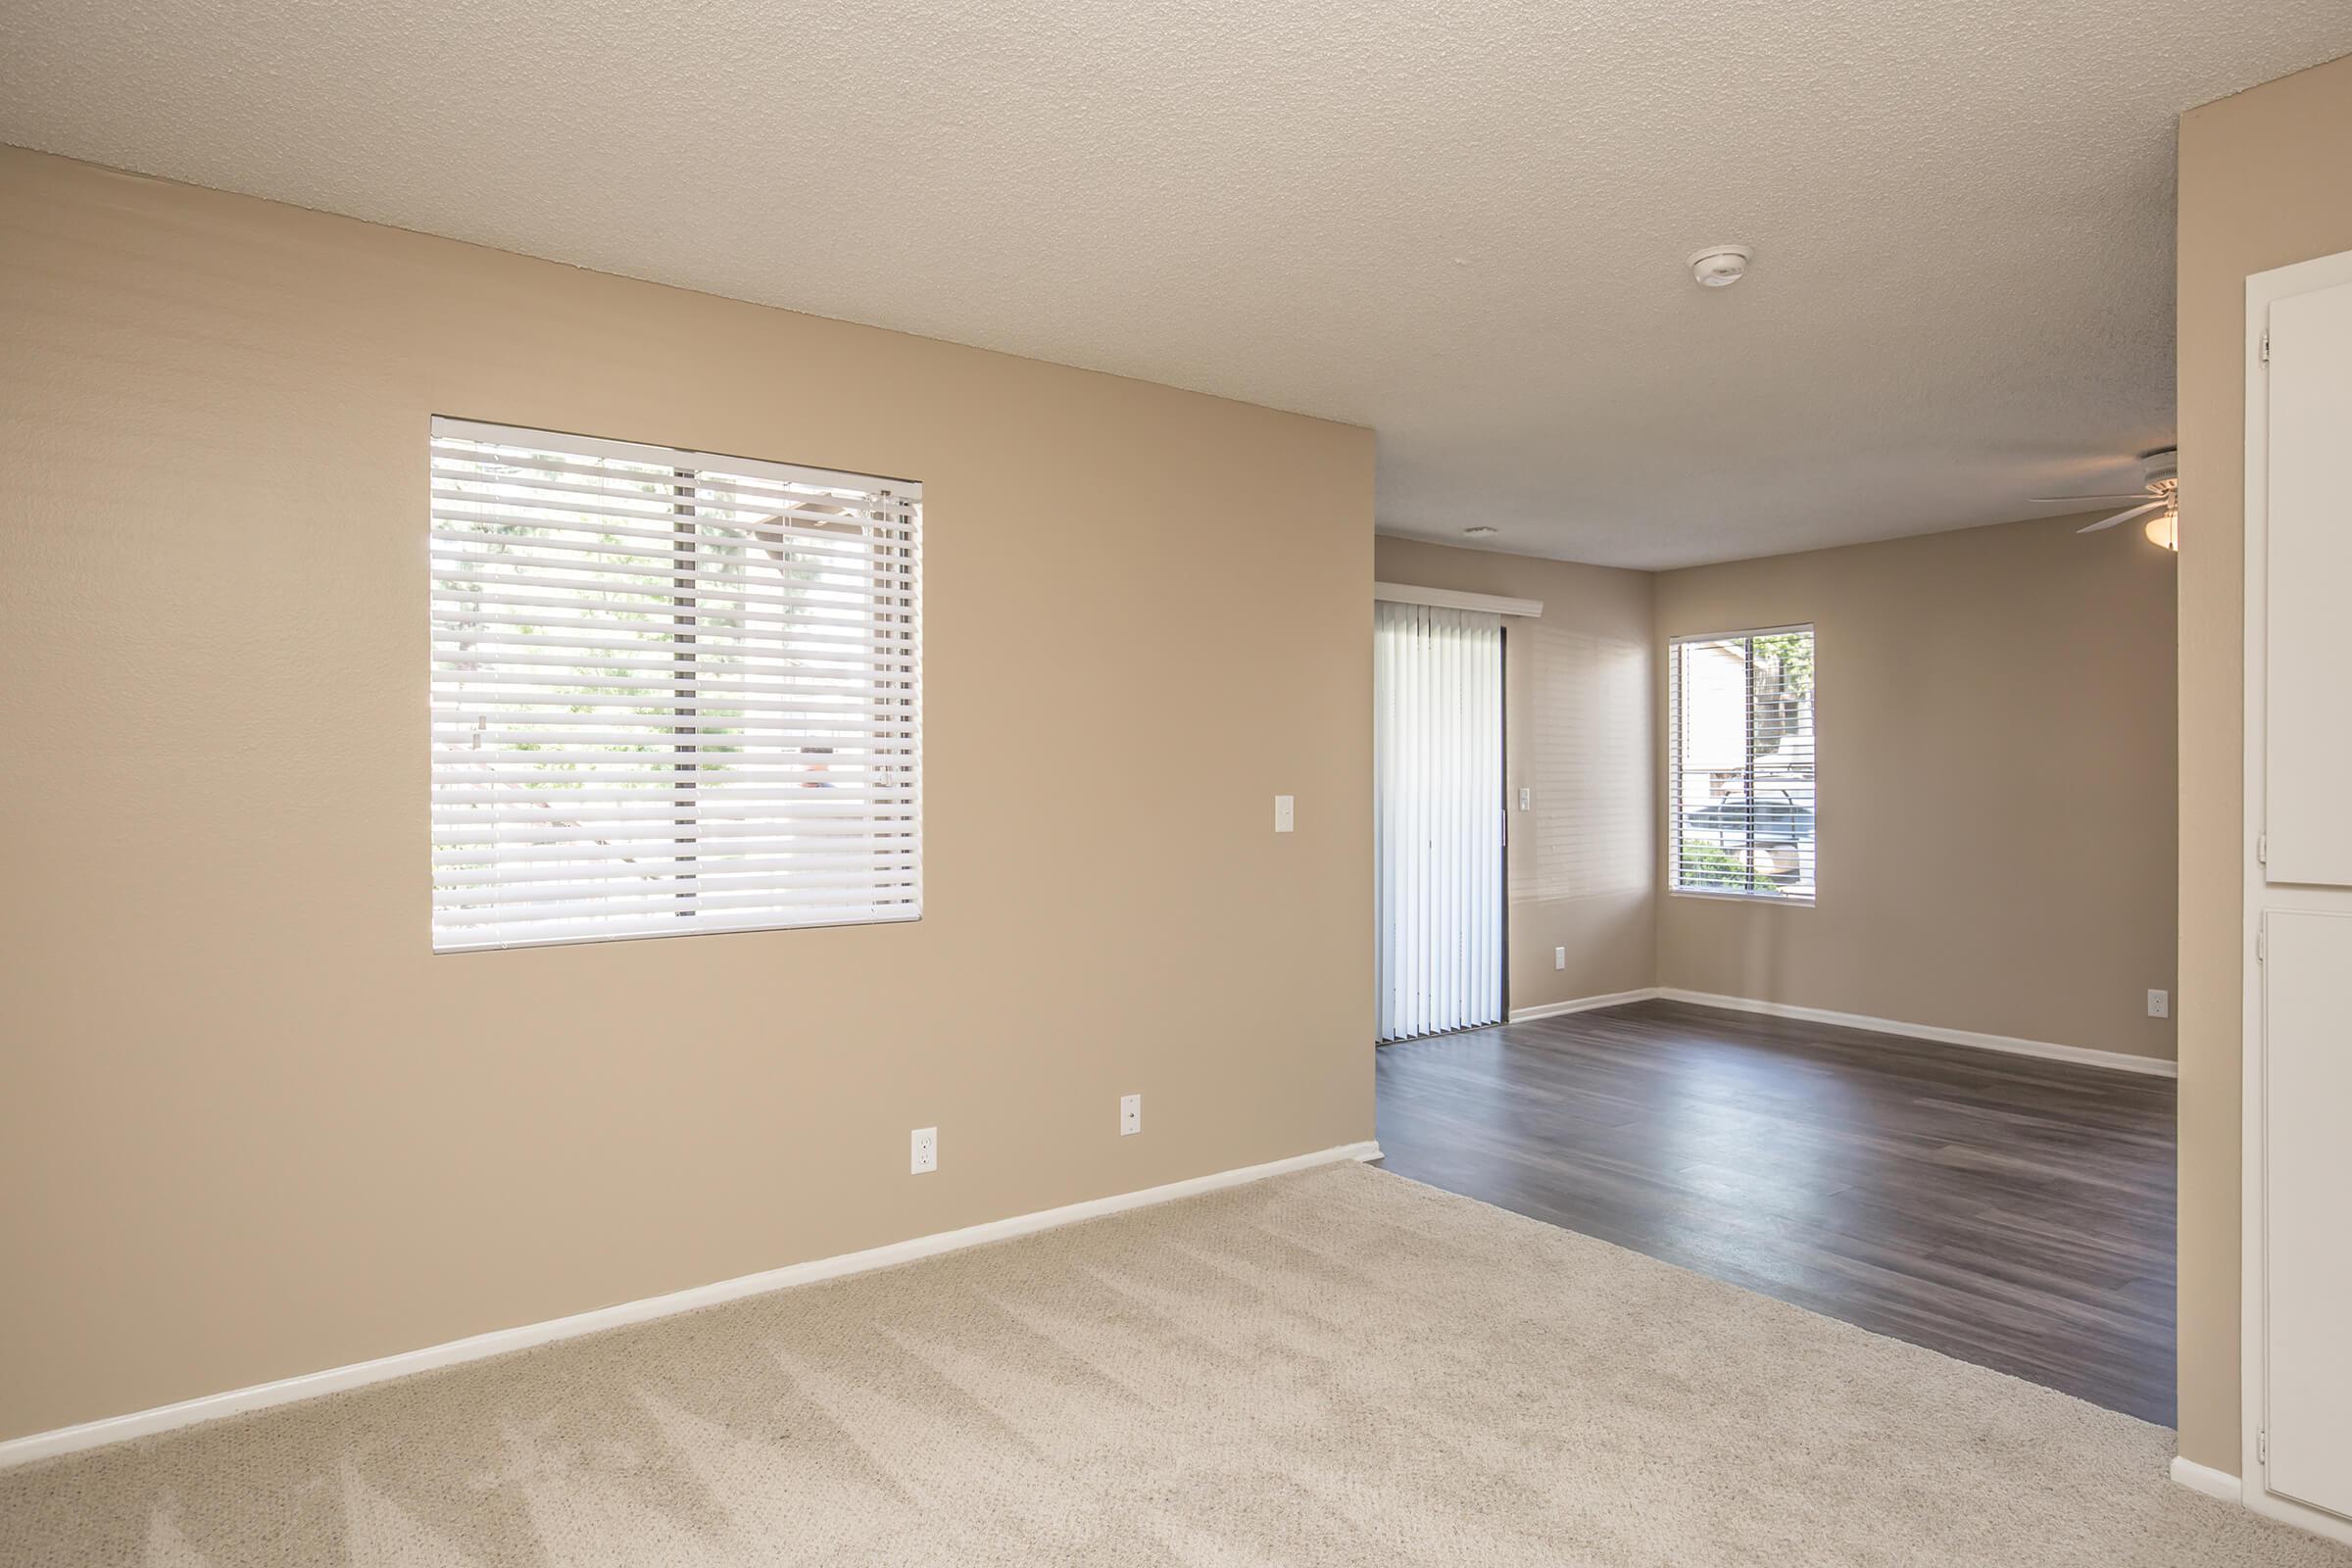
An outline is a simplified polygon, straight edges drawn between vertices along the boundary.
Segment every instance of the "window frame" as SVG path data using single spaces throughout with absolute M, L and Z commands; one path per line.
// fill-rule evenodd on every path
M 1675 634 L 1667 638 L 1665 827 L 1661 849 L 1665 859 L 1665 893 L 1670 897 L 1713 900 L 1796 908 L 1814 908 L 1819 904 L 1820 783 L 1818 743 L 1819 637 L 1817 622 L 1801 622 L 1723 631 Z M 1742 713 L 1747 732 L 1741 775 L 1749 811 L 1747 874 L 1751 887 L 1685 886 L 1678 881 L 1684 869 L 1682 854 L 1685 727 L 1688 710 L 1682 656 L 1686 645 L 1749 644 L 1743 669 Z M 1814 671 L 1807 700 L 1812 719 L 1812 742 L 1809 754 L 1813 785 L 1811 853 L 1812 892 L 1800 895 L 1754 889 L 1754 815 L 1759 787 L 1756 753 L 1754 749 L 1755 701 L 1753 642 L 1760 638 L 1803 634 L 1814 649 Z

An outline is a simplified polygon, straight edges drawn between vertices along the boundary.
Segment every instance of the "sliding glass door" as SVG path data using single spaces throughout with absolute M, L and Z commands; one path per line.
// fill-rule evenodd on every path
M 1492 613 L 1384 601 L 1375 605 L 1376 768 L 1375 785 L 1378 939 L 1378 1038 L 1383 1042 L 1501 1021 L 1504 1006 L 1503 645 L 1500 618 Z

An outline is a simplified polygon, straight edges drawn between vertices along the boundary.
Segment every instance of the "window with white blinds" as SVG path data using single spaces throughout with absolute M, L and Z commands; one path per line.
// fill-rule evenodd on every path
M 916 918 L 921 911 L 919 484 L 620 442 L 436 418 L 430 436 L 432 943 L 437 951 Z
M 1810 625 L 1672 639 L 1668 657 L 1670 760 L 1668 790 L 1670 886 L 1674 891 L 1811 903 L 1816 889 L 1817 826 L 1814 633 Z

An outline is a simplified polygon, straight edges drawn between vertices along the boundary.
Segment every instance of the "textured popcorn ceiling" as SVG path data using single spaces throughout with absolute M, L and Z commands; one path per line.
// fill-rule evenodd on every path
M 2352 50 L 2347 0 L 1176 0 L 1094 6 L 1071 0 L 322 3 L 318 0 L 10 0 L 0 18 L 0 140 L 649 278 L 1175 384 L 1376 426 L 1383 529 L 1451 540 L 1485 522 L 1497 549 L 1652 567 L 2015 518 L 2038 492 L 2136 487 L 2134 453 L 2172 440 L 2173 127 L 2180 110 Z M 1748 281 L 1702 294 L 1683 258 L 1720 239 L 1756 246 Z

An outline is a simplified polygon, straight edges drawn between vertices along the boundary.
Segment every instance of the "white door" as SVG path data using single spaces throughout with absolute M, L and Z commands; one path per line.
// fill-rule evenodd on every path
M 1375 605 L 1376 770 L 1375 793 L 1378 934 L 1379 1040 L 1388 1041 L 1501 1021 L 1503 1006 L 1503 647 L 1500 617 L 1494 613 L 1384 601 Z
M 2247 1346 L 2248 1501 L 2268 1512 L 2295 1503 L 2335 1517 L 2331 1525 L 2300 1520 L 2341 1535 L 2352 1512 L 2352 677 L 2347 677 L 2346 633 L 2352 626 L 2352 500 L 2345 491 L 2345 460 L 2352 455 L 2352 255 L 2251 278 L 2247 466 L 2247 793 L 2249 847 L 2246 904 L 2252 950 L 2247 982 L 2247 1244 L 2250 1253 Z

